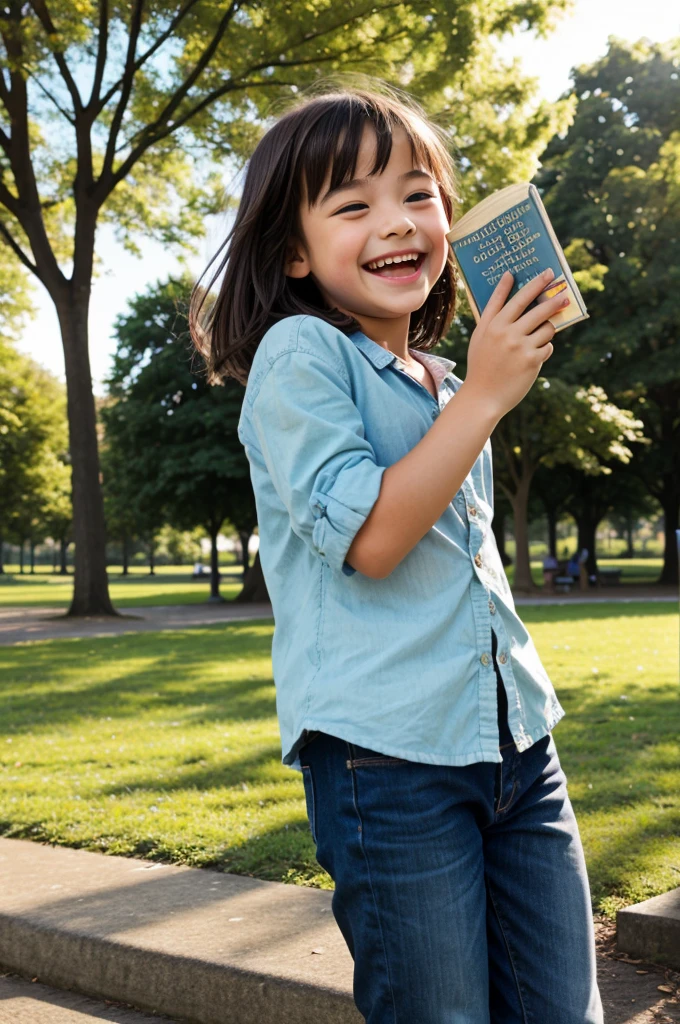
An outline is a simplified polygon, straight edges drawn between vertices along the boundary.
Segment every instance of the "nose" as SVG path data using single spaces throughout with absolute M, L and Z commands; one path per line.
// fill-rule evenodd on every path
M 383 228 L 380 234 L 380 238 L 399 237 L 407 237 L 416 233 L 416 225 L 403 211 L 399 211 L 398 213 L 386 220 Z

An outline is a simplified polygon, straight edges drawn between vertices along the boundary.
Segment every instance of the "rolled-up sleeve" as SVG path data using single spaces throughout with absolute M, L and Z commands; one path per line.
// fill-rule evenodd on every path
M 276 492 L 288 511 L 292 531 L 335 570 L 349 576 L 357 571 L 346 562 L 346 552 L 377 500 L 385 467 L 377 464 L 374 449 L 366 438 L 363 421 L 351 394 L 349 382 L 339 367 L 308 351 L 296 349 L 278 355 L 271 364 L 253 401 L 250 416 L 253 433 Z

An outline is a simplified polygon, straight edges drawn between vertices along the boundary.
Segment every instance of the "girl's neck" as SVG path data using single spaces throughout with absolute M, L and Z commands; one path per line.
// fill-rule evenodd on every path
M 393 319 L 386 319 L 374 318 L 352 314 L 358 322 L 363 333 L 382 347 L 387 349 L 407 363 L 413 362 L 408 350 L 408 335 L 410 319 L 410 314 L 404 317 L 397 317 Z

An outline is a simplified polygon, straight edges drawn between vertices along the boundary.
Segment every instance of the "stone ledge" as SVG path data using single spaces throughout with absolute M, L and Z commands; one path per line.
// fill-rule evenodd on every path
M 198 1024 L 320 1024 L 362 1024 L 352 998 L 352 960 L 331 911 L 331 892 L 222 873 L 17 840 L 0 838 L 0 964 L 20 974 L 37 976 L 41 982 L 96 997 L 116 1000 Z
M 680 970 L 680 887 L 666 893 L 618 911 L 617 916 L 617 949 L 636 957 L 640 957 Z

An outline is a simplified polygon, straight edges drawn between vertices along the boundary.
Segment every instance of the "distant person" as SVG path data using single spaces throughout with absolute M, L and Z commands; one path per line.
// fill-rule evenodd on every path
M 574 554 L 567 563 L 566 573 L 571 576 L 576 580 L 578 580 L 580 571 L 580 564 L 578 556 Z
M 344 89 L 300 100 L 262 136 L 247 166 L 241 201 L 214 279 L 193 291 L 190 318 L 193 340 L 207 361 L 209 379 L 235 378 L 246 386 L 237 432 L 249 461 L 258 514 L 261 564 L 276 621 L 272 655 L 283 763 L 301 772 L 315 857 L 336 883 L 331 908 L 354 961 L 353 994 L 358 1010 L 370 1024 L 428 1024 L 532 1021 L 536 1024 L 603 1024 L 596 975 L 592 911 L 581 841 L 551 732 L 565 713 L 515 607 L 491 526 L 493 495 L 490 435 L 501 418 L 524 398 L 551 353 L 560 297 L 535 305 L 551 275 L 492 273 L 495 248 L 488 249 L 490 298 L 469 342 L 466 380 L 453 375 L 453 361 L 431 351 L 444 336 L 455 312 L 456 276 L 447 237 L 459 190 L 443 136 L 416 106 L 389 93 Z M 200 320 L 201 306 L 222 273 L 217 299 Z
M 556 556 L 548 552 L 543 561 L 543 572 L 544 586 L 551 588 L 554 586 L 554 579 L 558 572 L 559 566 L 558 560 Z

